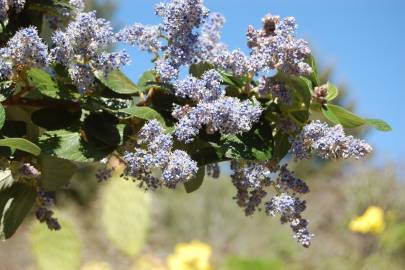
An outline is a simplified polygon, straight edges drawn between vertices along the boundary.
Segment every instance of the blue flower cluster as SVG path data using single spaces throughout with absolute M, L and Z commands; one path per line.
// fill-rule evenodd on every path
M 291 104 L 292 100 L 291 94 L 287 88 L 283 85 L 278 83 L 273 82 L 272 78 L 270 77 L 266 77 L 262 76 L 264 77 L 259 78 L 258 92 L 260 97 L 266 97 L 270 94 L 271 95 L 273 99 L 277 99 L 278 102 L 282 104 Z
M 287 169 L 287 165 L 280 166 L 269 161 L 265 162 L 239 161 L 231 161 L 231 168 L 234 172 L 231 176 L 232 182 L 238 191 L 234 198 L 239 206 L 243 208 L 247 216 L 254 214 L 268 193 L 267 189 L 271 186 L 275 187 L 276 195 L 265 203 L 265 209 L 267 214 L 273 216 L 280 213 L 282 223 L 289 223 L 294 233 L 294 238 L 305 247 L 308 247 L 313 236 L 307 229 L 308 221 L 302 218 L 301 214 L 305 209 L 305 201 L 300 200 L 296 194 L 304 194 L 310 191 L 305 182 L 295 176 L 292 172 Z
M 305 126 L 299 135 L 292 140 L 292 152 L 297 160 L 307 159 L 311 157 L 311 153 L 317 155 L 325 159 L 345 159 L 353 157 L 359 159 L 372 152 L 372 147 L 363 140 L 356 139 L 352 136 L 346 136 L 343 128 L 340 124 L 330 128 L 326 123 L 322 123 L 318 119 Z
M 126 164 L 125 176 L 134 178 L 141 181 L 140 186 L 149 189 L 155 189 L 163 185 L 169 188 L 175 188 L 177 184 L 185 183 L 194 177 L 198 170 L 197 163 L 191 159 L 187 153 L 181 150 L 176 150 L 172 151 L 173 144 L 171 135 L 164 134 L 164 130 L 158 121 L 154 120 L 150 120 L 142 128 L 138 135 L 138 146 L 146 145 L 146 150 L 136 146 L 133 151 L 127 151 L 123 157 Z M 161 175 L 159 178 L 157 174 Z
M 288 222 L 294 233 L 294 238 L 301 244 L 305 247 L 309 247 L 312 239 L 314 235 L 309 232 L 307 228 L 309 222 L 301 216 L 302 212 L 306 209 L 306 202 L 294 196 L 292 196 L 286 193 L 282 193 L 271 198 L 272 199 L 265 204 L 265 210 L 268 215 L 274 216 L 278 214 L 282 217 L 280 219 L 283 224 Z
M 39 68 L 45 68 L 49 65 L 48 48 L 38 35 L 37 29 L 34 27 L 29 27 L 18 31 L 15 34 L 8 42 L 6 47 L 0 49 L 0 79 L 6 79 L 14 76 L 18 76 L 18 73 L 34 67 Z
M 225 96 L 225 92 L 221 86 L 221 76 L 216 70 L 209 70 L 203 74 L 203 79 L 198 79 L 190 76 L 183 80 L 177 81 L 175 84 L 176 95 L 190 98 L 194 101 L 198 102 L 195 107 L 185 106 L 178 106 L 174 108 L 172 115 L 179 120 L 176 126 L 175 136 L 181 141 L 190 142 L 198 134 L 200 129 L 205 125 L 208 135 L 218 131 L 227 134 L 235 134 L 249 131 L 253 123 L 259 120 L 262 110 L 259 104 L 253 104 L 250 100 L 241 101 L 237 98 Z
M 168 41 L 163 58 L 157 67 L 156 70 L 161 76 L 163 80 L 167 80 L 174 79 L 178 74 L 178 69 L 183 65 L 191 64 L 196 54 L 196 46 L 198 39 L 198 35 L 193 31 L 200 27 L 204 20 L 208 15 L 208 10 L 203 4 L 203 0 L 173 0 L 168 2 L 157 4 L 155 10 L 156 14 L 162 18 L 161 27 Z M 170 64 L 171 68 L 167 68 Z M 167 75 L 173 75 L 170 77 Z
M 198 42 L 197 57 L 199 61 L 214 62 L 217 55 L 224 51 L 227 51 L 227 46 L 221 42 L 221 31 L 225 23 L 225 17 L 219 13 L 211 12 L 208 17 L 204 22 L 201 27 L 201 32 L 198 38 Z
M 21 12 L 25 5 L 26 0 L 0 0 L 0 21 L 4 21 L 8 20 L 8 14 L 10 10 L 11 9 L 15 9 L 13 10 L 17 13 Z
M 268 13 L 263 19 L 263 29 L 257 30 L 250 26 L 247 33 L 248 40 L 248 44 L 251 49 L 251 56 L 249 60 L 251 69 L 255 71 L 264 71 L 276 69 L 286 73 L 301 75 L 310 74 L 312 71 L 311 67 L 305 62 L 306 58 L 310 55 L 311 51 L 306 41 L 299 39 L 295 39 L 295 31 L 297 27 L 294 17 L 287 17 L 282 19 L 278 16 L 274 16 Z
M 126 27 L 119 32 L 118 32 L 116 36 L 117 40 L 123 42 L 128 43 L 132 45 L 137 45 L 141 50 L 145 50 L 151 53 L 159 54 L 162 46 L 160 40 L 162 34 L 161 27 L 157 25 L 145 25 L 137 23 L 133 25 Z
M 109 47 L 113 45 L 116 41 L 115 35 L 109 21 L 96 17 L 96 12 L 91 12 L 78 14 L 74 21 L 69 24 L 65 31 L 56 31 L 52 38 L 55 47 L 51 51 L 51 57 L 55 62 L 64 64 L 68 68 L 71 79 L 82 92 L 87 91 L 94 81 L 93 71 L 102 71 L 105 76 L 111 71 L 118 68 L 122 65 L 129 63 L 129 56 L 123 51 L 112 53 L 107 52 Z

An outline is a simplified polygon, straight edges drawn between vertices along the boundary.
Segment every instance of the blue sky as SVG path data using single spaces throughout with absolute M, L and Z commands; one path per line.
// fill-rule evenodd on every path
M 244 49 L 246 44 L 245 33 L 248 24 L 259 26 L 261 18 L 267 13 L 296 17 L 299 27 L 298 36 L 303 38 L 310 42 L 312 48 L 320 62 L 321 66 L 334 65 L 333 81 L 337 83 L 345 83 L 349 88 L 349 98 L 356 101 L 356 113 L 369 118 L 382 118 L 391 124 L 393 131 L 389 133 L 373 131 L 367 136 L 367 140 L 373 145 L 376 151 L 376 161 L 394 161 L 402 163 L 405 159 L 405 144 L 400 138 L 405 136 L 405 43 L 405 0 L 342 0 L 338 1 L 312 0 L 205 0 L 205 4 L 210 10 L 220 12 L 226 16 L 227 22 L 223 31 L 223 41 L 228 44 L 231 49 L 239 47 Z M 131 24 L 137 22 L 151 24 L 159 22 L 153 11 L 153 5 L 160 0 L 120 0 L 116 17 L 117 21 L 122 24 Z M 124 70 L 135 81 L 145 69 L 151 67 L 148 56 L 133 49 L 128 49 L 133 59 L 132 64 Z

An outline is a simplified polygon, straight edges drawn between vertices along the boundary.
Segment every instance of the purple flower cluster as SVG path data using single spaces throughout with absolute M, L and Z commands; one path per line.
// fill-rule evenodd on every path
M 305 202 L 299 199 L 295 194 L 304 194 L 310 191 L 305 182 L 294 176 L 293 172 L 289 171 L 286 165 L 280 166 L 272 162 L 232 161 L 231 166 L 233 173 L 231 176 L 232 182 L 238 191 L 234 198 L 239 206 L 243 208 L 247 216 L 254 214 L 268 193 L 267 189 L 271 186 L 275 187 L 277 195 L 273 196 L 270 200 L 265 203 L 265 209 L 267 214 L 273 216 L 280 213 L 282 223 L 289 223 L 294 233 L 294 238 L 305 247 L 308 247 L 313 236 L 307 229 L 308 221 L 302 218 L 301 214 L 305 209 Z M 275 179 L 271 179 L 274 175 Z
M 307 229 L 308 222 L 306 219 L 302 218 L 301 214 L 306 208 L 306 202 L 296 197 L 290 195 L 286 193 L 282 193 L 271 198 L 272 199 L 265 204 L 265 209 L 267 214 L 273 216 L 280 214 L 281 216 L 281 223 L 289 223 L 291 228 L 294 233 L 294 238 L 301 244 L 305 247 L 309 247 L 311 243 L 313 236 Z
M 262 19 L 264 25 L 261 30 L 257 30 L 250 26 L 247 33 L 248 41 L 248 45 L 251 50 L 250 65 L 252 70 L 257 71 L 266 71 L 276 69 L 289 74 L 310 74 L 312 71 L 310 66 L 305 62 L 306 58 L 310 55 L 311 51 L 307 44 L 308 43 L 301 39 L 295 39 L 295 31 L 297 27 L 294 17 L 287 17 L 282 19 L 278 16 L 273 16 L 269 14 Z
M 272 78 L 263 76 L 259 79 L 258 84 L 259 82 L 258 88 L 259 96 L 262 97 L 266 97 L 270 94 L 271 95 L 273 99 L 277 99 L 279 103 L 286 104 L 291 104 L 292 99 L 291 94 L 287 88 L 283 85 L 278 83 L 273 82 Z
M 54 213 L 54 212 L 48 209 L 50 207 L 54 205 L 54 200 L 50 193 L 46 192 L 43 188 L 39 188 L 38 192 L 37 193 L 37 203 L 39 206 L 36 211 L 35 214 L 36 217 L 40 223 L 46 223 L 49 229 L 52 230 L 59 230 L 62 228 L 61 227 L 57 219 L 53 217 Z
M 231 177 L 233 185 L 237 188 L 237 193 L 234 198 L 236 201 L 239 207 L 243 208 L 247 216 L 253 215 L 257 208 L 262 202 L 263 199 L 267 194 L 266 188 L 271 185 L 272 181 L 271 176 L 272 171 L 268 168 L 266 163 L 252 162 L 247 162 L 247 164 L 243 164 L 243 162 L 236 161 L 232 161 L 231 166 L 233 173 Z
M 17 13 L 21 12 L 25 5 L 26 0 L 0 0 L 0 21 L 4 21 L 8 20 L 8 14 L 10 10 L 11 9 L 15 9 L 13 10 Z
M 137 23 L 131 26 L 126 27 L 116 34 L 117 40 L 123 42 L 128 43 L 132 45 L 137 45 L 141 50 L 145 50 L 151 53 L 158 54 L 160 51 L 162 46 L 160 40 L 161 34 L 162 36 L 160 26 L 150 25 L 145 25 Z
M 190 76 L 183 80 L 177 81 L 175 85 L 176 95 L 190 98 L 198 103 L 195 107 L 185 106 L 176 106 L 171 114 L 179 121 L 176 126 L 175 136 L 181 141 L 190 142 L 198 134 L 200 129 L 205 125 L 207 133 L 211 134 L 218 131 L 227 134 L 235 134 L 249 131 L 256 120 L 257 122 L 261 114 L 262 110 L 259 104 L 253 104 L 250 100 L 241 101 L 237 98 L 225 96 L 225 92 L 221 86 L 221 76 L 216 70 L 210 70 L 205 72 L 202 79 L 198 79 Z
M 217 55 L 220 55 L 222 52 L 227 51 L 226 45 L 220 41 L 221 37 L 221 31 L 225 23 L 225 18 L 222 14 L 213 12 L 208 15 L 208 17 L 203 24 L 201 28 L 201 32 L 198 38 L 198 48 L 197 52 L 199 61 L 205 61 L 214 63 Z
M 300 134 L 296 138 L 292 140 L 292 152 L 297 160 L 307 159 L 311 157 L 311 153 L 317 155 L 325 159 L 345 159 L 353 157 L 359 159 L 372 152 L 372 147 L 363 140 L 357 139 L 350 135 L 350 136 L 345 135 L 344 129 L 340 124 L 330 128 L 328 125 L 317 120 L 312 122 L 304 127 Z
M 200 27 L 204 20 L 208 15 L 208 10 L 203 4 L 203 0 L 173 0 L 168 2 L 158 4 L 155 8 L 156 14 L 162 18 L 162 22 L 161 26 L 163 31 L 168 39 L 168 44 L 165 49 L 164 61 L 167 63 L 159 63 L 165 66 L 171 65 L 173 70 L 178 70 L 180 66 L 184 65 L 191 64 L 196 54 L 196 44 L 198 41 L 198 35 L 193 31 Z M 175 73 L 169 73 L 165 72 L 162 77 L 162 79 L 167 79 L 166 75 Z M 157 68 L 157 72 L 161 71 L 165 71 L 167 69 Z M 176 78 L 177 74 L 168 79 Z
M 9 78 L 21 72 L 33 67 L 40 68 L 44 68 L 48 66 L 49 62 L 48 51 L 48 47 L 44 44 L 42 40 L 38 35 L 37 29 L 34 27 L 29 27 L 17 31 L 13 37 L 8 42 L 6 47 L 0 49 L 0 78 L 4 79 Z
M 179 150 L 172 151 L 173 144 L 171 135 L 164 134 L 164 130 L 158 121 L 154 120 L 149 120 L 144 126 L 138 134 L 138 145 L 146 145 L 146 150 L 138 147 L 131 151 L 126 152 L 123 158 L 126 163 L 127 167 L 124 174 L 127 177 L 132 177 L 141 181 L 141 186 L 147 189 L 155 189 L 163 185 L 169 188 L 175 188 L 177 184 L 185 183 L 194 177 L 198 170 L 197 163 L 191 159 L 186 152 Z M 155 175 L 161 173 L 161 178 Z
M 129 56 L 123 51 L 112 53 L 107 52 L 108 48 L 116 42 L 115 35 L 109 21 L 96 17 L 96 12 L 91 12 L 78 14 L 74 21 L 69 24 L 65 31 L 56 31 L 52 38 L 55 47 L 51 51 L 51 55 L 54 61 L 66 65 L 69 70 L 70 77 L 82 93 L 88 89 L 94 81 L 94 77 L 93 72 L 97 70 L 102 72 L 105 76 L 111 71 L 117 69 L 121 66 L 129 63 Z

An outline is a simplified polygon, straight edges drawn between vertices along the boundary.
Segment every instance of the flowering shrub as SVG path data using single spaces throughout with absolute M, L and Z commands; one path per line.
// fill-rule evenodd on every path
M 259 29 L 249 26 L 246 33 L 248 50 L 246 55 L 241 49 L 229 50 L 220 38 L 225 19 L 222 15 L 209 11 L 200 0 L 172 0 L 155 5 L 155 14 L 161 18 L 159 25 L 145 25 L 137 23 L 115 32 L 108 20 L 98 18 L 95 11 L 84 12 L 84 3 L 79 0 L 39 0 L 23 1 L 0 0 L 0 73 L 1 95 L 0 118 L 1 135 L 0 220 L 0 238 L 10 238 L 35 204 L 36 217 L 51 229 L 60 229 L 60 225 L 49 208 L 53 203 L 52 193 L 65 188 L 76 169 L 86 163 L 100 162 L 106 165 L 96 173 L 100 182 L 107 180 L 123 166 L 122 177 L 136 182 L 139 187 L 150 190 L 166 187 L 171 189 L 183 184 L 188 192 L 193 192 L 202 184 L 205 174 L 219 176 L 219 162 L 230 161 L 232 170 L 232 182 L 237 191 L 235 201 L 250 216 L 262 205 L 269 216 L 279 215 L 281 222 L 289 224 L 297 241 L 305 247 L 309 247 L 313 234 L 308 231 L 308 221 L 302 216 L 307 204 L 300 196 L 310 191 L 304 180 L 296 177 L 283 161 L 289 153 L 297 160 L 309 159 L 313 156 L 330 159 L 362 158 L 373 150 L 366 142 L 345 134 L 344 128 L 355 128 L 366 124 L 387 132 L 391 128 L 382 120 L 362 118 L 333 103 L 339 91 L 331 82 L 321 86 L 315 62 L 307 42 L 296 37 L 296 23 L 293 17 L 283 18 L 269 14 L 262 19 L 263 27 Z M 112 52 L 111 48 L 120 42 L 135 46 L 150 53 L 154 68 L 145 72 L 136 84 L 118 69 L 131 61 L 125 51 Z M 333 126 L 321 121 L 327 119 Z M 181 76 L 188 70 L 189 76 Z
M 384 211 L 380 207 L 374 206 L 370 206 L 365 212 L 364 214 L 355 218 L 350 222 L 349 227 L 351 231 L 360 233 L 365 234 L 369 233 L 374 234 L 379 234 L 383 232 L 385 228 Z
M 197 241 L 193 241 L 190 243 L 180 243 L 176 245 L 174 254 L 170 255 L 167 259 L 168 269 L 171 270 L 211 270 L 210 259 L 212 251 L 210 245 Z

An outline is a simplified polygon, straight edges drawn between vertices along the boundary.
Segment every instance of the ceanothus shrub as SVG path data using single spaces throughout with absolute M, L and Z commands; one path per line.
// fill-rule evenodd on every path
M 209 11 L 203 4 L 203 0 L 171 0 L 156 5 L 154 11 L 162 20 L 158 25 L 133 24 L 115 32 L 109 21 L 97 17 L 96 11 L 84 12 L 84 2 L 76 0 L 0 0 L 0 73 L 1 95 L 0 118 L 1 135 L 0 214 L 0 237 L 5 239 L 10 237 L 33 207 L 38 221 L 55 230 L 61 228 L 50 207 L 53 203 L 52 193 L 66 187 L 78 167 L 90 163 L 106 164 L 96 174 L 100 182 L 108 180 L 119 167 L 123 168 L 121 178 L 133 180 L 140 188 L 151 191 L 165 187 L 171 189 L 184 185 L 188 192 L 193 192 L 201 185 L 206 174 L 217 178 L 221 174 L 218 163 L 228 161 L 232 167 L 231 180 L 236 189 L 235 202 L 250 216 L 260 209 L 270 216 L 279 216 L 282 223 L 288 223 L 296 240 L 305 247 L 309 247 L 313 235 L 308 229 L 309 222 L 304 217 L 306 203 L 302 196 L 310 190 L 305 182 L 288 169 L 285 156 L 298 161 L 316 156 L 325 159 L 363 158 L 373 149 L 364 141 L 345 134 L 344 128 L 353 128 L 368 124 L 386 132 L 390 128 L 385 122 L 375 119 L 364 119 L 333 103 L 338 94 L 337 88 L 331 83 L 321 85 L 308 42 L 296 37 L 296 23 L 293 17 L 283 18 L 269 14 L 262 19 L 263 26 L 259 29 L 249 26 L 246 33 L 248 50 L 246 54 L 240 49 L 231 49 L 221 41 L 221 31 L 226 19 L 220 14 Z M 154 69 L 145 71 L 138 83 L 134 83 L 119 70 L 130 63 L 130 57 L 124 50 L 112 51 L 116 44 L 128 44 L 150 53 Z

